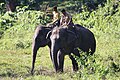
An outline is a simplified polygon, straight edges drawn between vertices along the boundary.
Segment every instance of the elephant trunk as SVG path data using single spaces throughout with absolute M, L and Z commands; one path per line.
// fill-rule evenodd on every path
M 32 64 L 31 74 L 33 75 L 34 71 L 35 60 L 36 60 L 37 51 L 39 48 L 36 44 L 36 42 L 33 42 L 32 47 L 32 51 L 33 55 Z
M 59 48 L 55 41 L 53 41 L 51 45 L 51 55 L 53 64 L 56 72 L 58 72 L 58 66 L 57 59 L 57 55 Z

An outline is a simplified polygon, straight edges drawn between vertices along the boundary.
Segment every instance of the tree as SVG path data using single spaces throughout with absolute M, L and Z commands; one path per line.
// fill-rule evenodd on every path
M 13 13 L 16 9 L 16 0 L 5 0 L 6 6 L 6 10 L 8 11 L 12 11 Z

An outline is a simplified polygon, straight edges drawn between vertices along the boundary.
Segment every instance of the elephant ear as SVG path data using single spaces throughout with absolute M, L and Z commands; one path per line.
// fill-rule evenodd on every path
M 50 39 L 50 38 L 52 31 L 49 31 L 46 36 L 46 39 Z
M 67 43 L 69 44 L 76 40 L 77 38 L 76 34 L 72 31 L 68 30 L 67 29 L 68 34 Z

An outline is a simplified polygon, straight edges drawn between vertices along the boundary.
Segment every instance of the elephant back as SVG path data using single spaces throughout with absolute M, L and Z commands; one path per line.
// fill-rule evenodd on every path
M 96 41 L 93 33 L 88 29 L 78 24 L 75 25 L 76 31 L 79 37 L 79 41 L 81 41 L 79 44 L 80 48 L 85 52 L 89 52 L 89 48 L 90 50 L 90 54 L 93 54 L 95 52 L 96 48 Z

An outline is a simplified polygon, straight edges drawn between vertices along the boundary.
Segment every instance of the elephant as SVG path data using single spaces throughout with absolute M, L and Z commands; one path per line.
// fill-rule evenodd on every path
M 46 27 L 47 26 L 41 25 L 37 26 L 34 33 L 32 44 L 32 55 L 33 53 L 32 66 L 31 72 L 32 76 L 34 72 L 34 67 L 36 58 L 37 52 L 40 47 L 45 47 L 47 45 L 49 48 L 50 50 L 51 43 L 50 45 L 50 41 L 51 40 L 47 39 L 46 38 L 47 33 L 53 29 L 55 27 L 59 26 L 60 22 L 60 20 L 58 20 L 56 21 L 52 24 Z
M 45 47 L 47 44 L 50 49 L 50 41 L 47 39 L 46 38 L 47 33 L 52 29 L 52 27 L 38 26 L 37 26 L 35 30 L 34 37 L 33 35 L 32 48 L 32 55 L 33 53 L 32 66 L 31 72 L 32 76 L 34 72 L 34 67 L 36 58 L 37 52 L 40 47 Z
M 53 56 L 51 56 L 56 72 L 60 70 L 64 71 L 63 70 L 64 60 L 64 56 L 67 55 L 71 55 L 71 53 L 75 54 L 76 56 L 80 57 L 80 53 L 79 52 L 81 51 L 78 51 L 78 48 L 82 50 L 82 51 L 87 53 L 88 54 L 92 55 L 95 52 L 96 48 L 96 41 L 93 33 L 88 29 L 78 24 L 76 24 L 72 30 L 66 28 L 60 27 L 56 27 L 51 31 L 47 34 L 47 39 L 50 39 L 51 43 L 51 55 Z M 76 61 L 77 60 L 74 60 L 74 65 L 75 63 L 78 71 L 78 65 Z
M 46 37 L 48 32 L 52 30 L 54 27 L 55 26 L 58 26 L 59 23 L 55 23 L 57 24 L 54 24 L 54 26 L 52 24 L 52 27 L 40 26 L 42 25 L 37 26 L 34 33 L 32 44 L 32 54 L 33 54 L 32 58 L 33 56 L 32 61 L 32 66 L 31 73 L 33 76 L 34 70 L 35 62 L 38 49 L 41 47 L 43 47 L 48 46 L 50 50 L 51 48 L 51 44 L 50 39 L 47 39 Z M 70 56 L 69 56 L 72 61 L 74 68 L 75 71 L 77 69 L 76 65 L 77 65 L 75 62 L 75 60 L 72 55 Z M 59 50 L 59 55 L 61 53 Z M 50 52 L 50 56 L 51 58 L 51 54 Z M 76 50 L 73 51 L 76 52 Z

